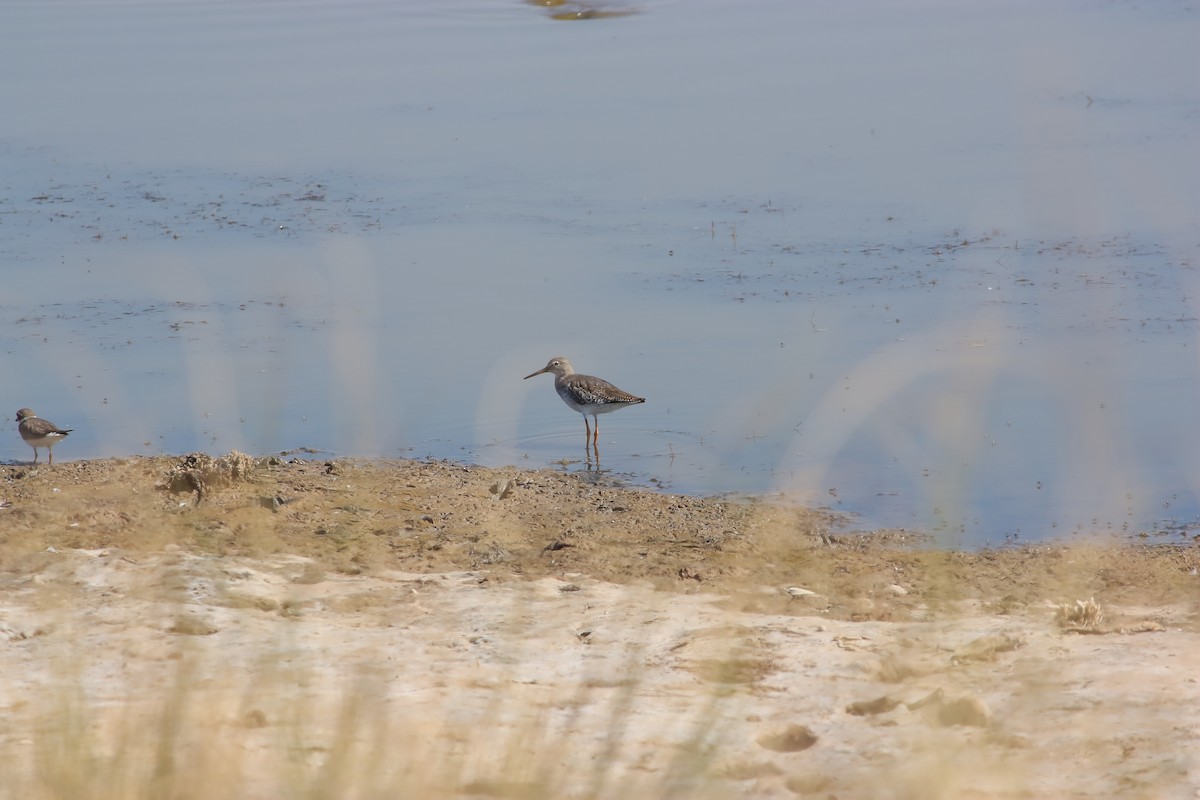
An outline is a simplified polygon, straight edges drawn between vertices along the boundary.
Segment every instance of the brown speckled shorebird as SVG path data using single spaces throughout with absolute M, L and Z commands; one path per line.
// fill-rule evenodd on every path
M 545 373 L 555 374 L 555 388 L 560 397 L 569 407 L 583 415 L 585 424 L 585 439 L 590 438 L 594 446 L 598 439 L 598 414 L 611 412 L 629 406 L 644 403 L 645 399 L 631 394 L 600 378 L 575 373 L 573 367 L 565 357 L 558 356 L 551 359 L 545 367 L 525 377 L 527 379 Z M 592 416 L 596 424 L 594 432 L 590 430 L 587 415 Z
M 52 447 L 72 432 L 72 429 L 62 429 L 47 420 L 39 418 L 31 408 L 21 408 L 16 414 L 16 420 L 19 424 L 18 429 L 22 439 L 34 449 L 35 456 L 33 464 L 37 464 L 38 454 L 38 448 L 45 447 L 48 451 L 49 464 L 53 464 Z

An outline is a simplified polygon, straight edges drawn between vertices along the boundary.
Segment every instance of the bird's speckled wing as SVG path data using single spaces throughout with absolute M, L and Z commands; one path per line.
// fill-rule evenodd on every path
M 560 392 L 579 405 L 634 404 L 644 402 L 644 398 L 638 397 L 622 390 L 607 381 L 593 376 L 574 374 L 563 377 Z

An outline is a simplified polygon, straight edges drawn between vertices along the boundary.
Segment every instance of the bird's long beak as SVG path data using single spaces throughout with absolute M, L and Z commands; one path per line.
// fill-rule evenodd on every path
M 538 375 L 543 374 L 549 371 L 548 367 L 534 372 L 529 375 L 525 376 L 524 380 Z

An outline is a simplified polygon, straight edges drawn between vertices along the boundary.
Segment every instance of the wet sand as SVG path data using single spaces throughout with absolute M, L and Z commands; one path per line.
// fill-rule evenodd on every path
M 0 533 L 0 657 L 5 676 L 3 764 L 12 796 L 240 796 L 375 797 L 403 790 L 410 796 L 571 797 L 1195 797 L 1200 789 L 1200 615 L 1200 549 L 1195 542 L 1082 541 L 977 552 L 945 551 L 908 532 L 837 535 L 822 514 L 768 504 L 671 496 L 547 470 L 490 469 L 440 462 L 123 458 L 2 468 Z

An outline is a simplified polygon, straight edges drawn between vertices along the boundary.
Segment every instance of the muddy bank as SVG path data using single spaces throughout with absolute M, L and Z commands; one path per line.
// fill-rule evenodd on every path
M 6 509 L 0 551 L 7 559 L 30 557 L 48 549 L 115 548 L 133 552 L 156 552 L 169 544 L 206 555 L 254 557 L 287 554 L 309 558 L 323 570 L 346 576 L 388 570 L 437 572 L 487 569 L 497 580 L 578 575 L 620 584 L 640 582 L 660 590 L 753 595 L 763 611 L 794 608 L 794 597 L 761 598 L 763 587 L 802 587 L 827 599 L 826 615 L 849 618 L 902 618 L 946 602 L 974 599 L 1015 607 L 1050 599 L 1068 601 L 1095 596 L 1110 602 L 1171 602 L 1192 596 L 1200 556 L 1195 544 L 1148 545 L 1135 541 L 1077 541 L 976 552 L 944 551 L 904 531 L 879 531 L 869 535 L 833 535 L 829 519 L 820 513 L 768 504 L 678 496 L 622 487 L 550 470 L 493 469 L 443 462 L 226 458 L 202 464 L 186 458 L 162 457 L 65 462 L 51 468 L 3 467 Z
M 5 467 L 0 518 L 0 667 L 9 678 L 2 703 L 10 723 L 0 742 L 10 786 L 22 796 L 204 795 L 370 797 L 402 790 L 430 796 L 551 797 L 1193 797 L 1200 786 L 1200 725 L 1184 709 L 1200 707 L 1197 547 L 1093 542 L 962 554 L 912 546 L 907 535 L 835 536 L 821 514 L 763 504 L 678 497 L 616 487 L 550 471 L 492 470 L 445 463 L 136 458 Z

